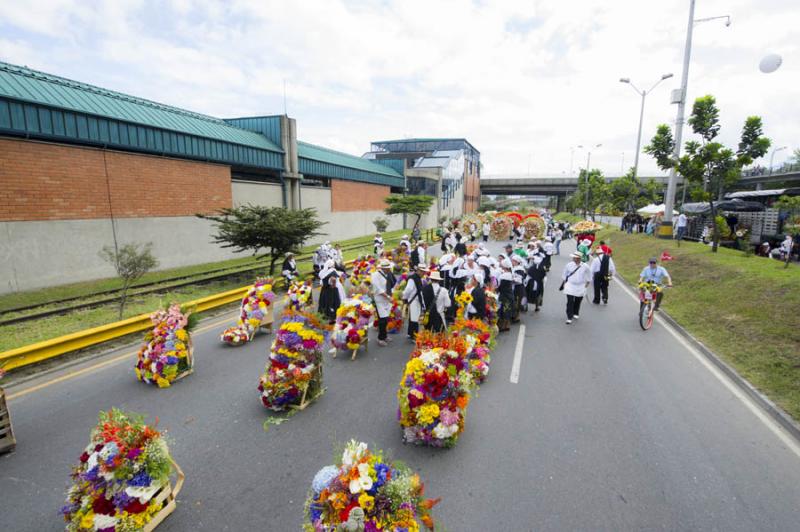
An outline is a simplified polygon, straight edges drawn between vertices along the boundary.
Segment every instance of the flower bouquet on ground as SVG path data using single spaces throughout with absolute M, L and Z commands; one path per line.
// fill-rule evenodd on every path
M 490 235 L 492 239 L 501 241 L 508 240 L 514 227 L 513 220 L 505 216 L 498 216 L 491 222 L 490 231 Z
M 140 349 L 135 370 L 138 379 L 149 384 L 156 384 L 161 388 L 169 387 L 171 383 L 186 376 L 193 371 L 193 348 L 189 332 L 197 325 L 197 315 L 175 303 L 167 307 L 152 314 L 150 318 L 154 328 L 145 335 L 145 345 Z
M 417 335 L 417 346 L 405 368 L 398 392 L 398 416 L 403 432 L 403 441 L 439 447 L 452 447 L 464 429 L 465 413 L 474 384 L 466 356 L 466 343 L 463 339 L 423 332 Z
M 303 281 L 295 280 L 290 285 L 285 296 L 284 301 L 287 308 L 291 308 L 298 311 L 301 311 L 313 305 L 313 289 L 311 281 Z
M 467 353 L 466 357 L 469 365 L 469 369 L 474 381 L 478 384 L 482 384 L 488 375 L 491 359 L 490 354 L 494 344 L 495 336 L 490 326 L 482 320 L 474 319 L 469 320 L 461 319 L 456 319 L 449 329 L 453 336 L 463 338 L 467 345 Z
M 345 350 L 352 351 L 352 359 L 355 359 L 359 348 L 362 344 L 367 346 L 369 325 L 375 313 L 375 308 L 365 296 L 358 295 L 344 301 L 337 310 L 336 319 L 331 339 L 334 348 L 333 353 L 334 358 L 339 350 Z
M 326 327 L 318 315 L 308 312 L 296 311 L 289 309 L 282 315 L 280 324 L 271 348 L 268 362 L 265 373 L 261 376 L 258 388 L 264 406 L 275 411 L 281 411 L 289 407 L 303 409 L 322 393 L 322 350 L 326 340 Z
M 66 530 L 73 531 L 151 531 L 176 508 L 176 499 L 184 480 L 183 473 L 171 457 L 166 443 L 161 433 L 144 423 L 143 416 L 113 409 L 99 414 L 99 423 L 92 431 L 89 444 L 80 457 L 80 462 L 73 470 L 72 477 L 74 484 L 68 491 L 66 504 L 61 511 L 67 523 Z M 169 477 L 173 469 L 177 475 L 176 486 L 172 488 Z
M 386 459 L 381 451 L 371 452 L 365 444 L 352 440 L 346 446 L 339 463 L 322 468 L 314 477 L 305 507 L 304 532 L 364 531 L 368 532 L 391 531 L 420 531 L 420 523 L 429 530 L 434 530 L 434 524 L 430 511 L 440 500 L 424 499 L 424 486 L 419 476 L 404 464 Z
M 272 304 L 275 297 L 273 290 L 273 278 L 258 279 L 250 288 L 242 301 L 239 319 L 236 326 L 227 329 L 221 334 L 220 341 L 230 345 L 237 346 L 252 340 L 259 327 L 268 327 L 271 333 L 273 318 L 273 309 Z

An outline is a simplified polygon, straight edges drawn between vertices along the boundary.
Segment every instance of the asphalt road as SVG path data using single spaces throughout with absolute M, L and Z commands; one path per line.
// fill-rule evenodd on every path
M 159 427 L 168 430 L 173 456 L 187 474 L 177 509 L 158 530 L 298 530 L 303 517 L 303 502 L 315 471 L 333 462 L 333 445 L 355 438 L 387 450 L 421 472 L 430 496 L 443 498 L 434 515 L 447 531 L 652 530 L 791 531 L 800 528 L 800 456 L 796 446 L 741 399 L 660 322 L 649 331 L 641 332 L 636 319 L 637 303 L 614 282 L 608 307 L 584 303 L 580 320 L 568 327 L 564 322 L 564 296 L 558 292 L 556 278 L 567 258 L 557 257 L 542 313 L 527 315 L 517 384 L 510 381 L 520 327 L 499 337 L 489 377 L 467 411 L 466 430 L 455 449 L 446 450 L 402 445 L 396 414 L 396 389 L 411 345 L 397 335 L 389 348 L 372 347 L 354 361 L 345 356 L 325 361 L 325 393 L 315 404 L 279 425 L 263 428 L 270 415 L 260 404 L 256 385 L 266 361 L 270 337 L 261 336 L 245 347 L 228 348 L 217 341 L 224 324 L 204 323 L 195 335 L 196 373 L 164 391 L 135 381 L 131 348 L 8 390 L 18 444 L 16 452 L 0 457 L 0 531 L 53 531 L 64 527 L 58 512 L 69 484 L 69 472 L 86 443 L 98 411 L 114 406 L 159 417 Z

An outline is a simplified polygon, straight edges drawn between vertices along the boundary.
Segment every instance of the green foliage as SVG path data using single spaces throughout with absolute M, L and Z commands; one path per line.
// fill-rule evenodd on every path
M 422 216 L 428 213 L 435 200 L 434 196 L 420 195 L 409 195 L 405 196 L 397 194 L 392 194 L 384 199 L 387 206 L 384 211 L 387 215 L 402 214 L 414 215 L 418 217 L 413 225 L 416 229 Z
M 235 252 L 251 251 L 253 255 L 258 255 L 261 250 L 270 250 L 261 256 L 270 256 L 270 276 L 274 273 L 275 262 L 289 252 L 297 252 L 306 241 L 321 234 L 318 229 L 327 223 L 318 219 L 316 210 L 312 208 L 292 210 L 281 207 L 254 206 L 249 204 L 239 207 L 221 209 L 218 215 L 196 215 L 200 218 L 216 222 L 217 234 L 213 236 L 213 242 L 220 244 L 224 248 L 233 248 Z
M 384 217 L 378 217 L 373 220 L 373 225 L 375 226 L 377 233 L 382 233 L 386 231 L 388 227 L 389 223 L 388 219 Z
M 791 213 L 800 211 L 800 196 L 792 196 L 782 195 L 775 203 L 773 206 L 783 211 L 787 211 Z
M 707 143 L 713 140 L 718 134 L 720 129 L 719 118 L 719 111 L 716 105 L 716 101 L 714 97 L 710 95 L 697 98 L 694 103 L 691 116 L 688 120 L 688 124 L 692 126 L 694 133 L 700 136 Z
M 158 266 L 158 261 L 152 254 L 152 242 L 144 244 L 134 243 L 127 244 L 118 249 L 111 246 L 104 246 L 98 255 L 112 265 L 122 281 L 122 286 L 120 290 L 119 317 L 121 321 L 127 299 L 127 292 L 131 285 L 151 270 Z
M 578 186 L 573 201 L 573 207 L 583 208 L 587 212 L 593 216 L 597 208 L 608 201 L 610 194 L 610 186 L 606 181 L 602 173 L 599 169 L 593 169 L 589 171 L 587 181 L 587 172 L 583 168 L 578 177 Z M 588 190 L 588 200 L 587 197 L 587 188 Z
M 663 170 L 667 171 L 672 169 L 675 164 L 673 157 L 675 143 L 671 129 L 667 124 L 662 124 L 657 127 L 657 133 L 652 139 L 650 144 L 644 147 L 644 151 L 654 157 L 659 167 Z
M 659 203 L 663 187 L 651 178 L 648 182 L 643 184 L 637 177 L 633 175 L 633 168 L 626 175 L 618 179 L 612 181 L 608 186 L 606 198 L 606 205 L 614 210 L 622 212 L 632 212 L 650 203 Z

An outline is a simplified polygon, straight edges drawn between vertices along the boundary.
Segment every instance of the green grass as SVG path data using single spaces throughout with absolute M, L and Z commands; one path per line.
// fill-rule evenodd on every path
M 0 295 L 0 313 L 12 308 L 34 304 L 41 305 L 71 297 L 89 297 L 93 294 L 106 290 L 119 289 L 122 285 L 120 279 L 115 277 L 62 285 L 29 291 Z M 254 262 L 254 258 L 250 256 L 243 257 L 228 260 L 149 272 L 136 284 L 164 281 L 175 277 L 201 274 L 208 271 L 224 268 L 233 268 Z M 371 249 L 373 236 L 355 238 L 338 242 L 344 247 L 362 242 Z M 385 239 L 397 238 L 409 230 L 399 230 L 383 234 Z M 305 246 L 302 253 L 311 253 L 317 246 Z M 276 269 L 281 266 L 277 262 Z M 264 261 L 267 266 L 269 261 Z
M 38 320 L 0 326 L 0 352 L 113 322 L 118 320 L 118 307 L 114 304 L 76 311 L 66 315 L 52 316 Z M 136 295 L 128 299 L 123 318 L 127 318 L 154 311 L 168 302 L 182 303 L 244 286 L 251 282 L 259 273 L 249 273 L 201 285 L 191 285 L 174 289 L 165 293 Z M 365 238 L 341 242 L 350 245 L 363 241 L 363 246 L 344 253 L 344 261 L 355 259 L 359 254 L 372 251 L 372 237 Z M 383 234 L 387 244 L 397 242 L 404 230 Z M 311 263 L 307 262 L 299 265 L 300 272 L 304 273 L 312 271 Z M 260 275 L 267 275 L 267 267 Z
M 630 283 L 635 283 L 648 258 L 666 251 L 676 259 L 665 264 L 676 286 L 665 293 L 663 308 L 696 337 L 796 419 L 800 419 L 800 292 L 798 286 L 800 271 L 796 266 L 785 269 L 782 262 L 754 256 L 745 256 L 743 252 L 721 247 L 718 253 L 711 253 L 709 246 L 697 243 L 668 241 L 644 235 L 629 235 L 615 229 L 604 229 L 597 235 L 612 247 L 618 272 Z
M 569 213 L 563 212 L 555 214 L 553 218 L 558 221 L 564 222 L 568 222 L 571 224 L 575 224 L 575 223 L 583 220 L 583 218 Z

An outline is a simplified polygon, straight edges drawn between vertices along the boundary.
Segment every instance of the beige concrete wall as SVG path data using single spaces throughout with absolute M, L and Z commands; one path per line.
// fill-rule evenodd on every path
M 247 204 L 260 205 L 272 207 L 279 207 L 283 206 L 282 197 L 282 190 L 280 185 L 271 183 L 264 183 L 244 181 L 232 181 L 232 200 L 234 206 L 239 206 Z

